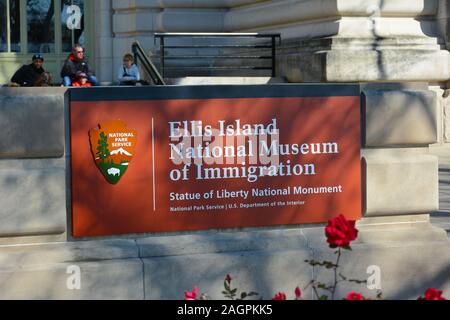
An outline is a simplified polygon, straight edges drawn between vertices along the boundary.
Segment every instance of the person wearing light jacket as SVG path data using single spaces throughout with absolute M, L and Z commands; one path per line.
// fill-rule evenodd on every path
M 139 69 L 135 63 L 134 65 L 134 58 L 132 54 L 128 53 L 124 55 L 123 60 L 123 65 L 120 66 L 118 72 L 118 77 L 119 85 L 124 86 L 133 86 L 141 80 L 140 78 L 140 74 Z

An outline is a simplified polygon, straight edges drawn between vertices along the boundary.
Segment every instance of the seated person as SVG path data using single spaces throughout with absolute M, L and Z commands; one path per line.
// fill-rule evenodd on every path
M 50 72 L 43 72 L 39 78 L 37 80 L 35 84 L 36 87 L 44 87 L 51 86 L 53 85 L 52 80 L 52 76 Z
M 72 81 L 72 86 L 77 87 L 90 87 L 93 85 L 89 82 L 88 77 L 89 76 L 85 73 L 78 71 L 80 72 L 77 72 L 76 76 L 73 82 Z
M 87 62 L 84 55 L 84 49 L 80 44 L 76 44 L 73 48 L 71 53 L 66 61 L 63 66 L 61 73 L 61 77 L 63 78 L 63 82 L 64 86 L 71 86 L 73 81 L 76 80 L 76 76 L 77 72 L 82 72 L 86 74 L 88 78 L 89 83 L 94 86 L 98 85 L 98 82 Z
M 11 80 L 12 83 L 11 86 L 15 86 L 30 87 L 36 86 L 37 81 L 42 75 L 45 71 L 43 67 L 44 60 L 43 56 L 39 54 L 35 54 L 32 58 L 32 63 L 28 65 L 24 65 L 16 71 Z
M 121 65 L 119 69 L 118 74 L 119 85 L 124 86 L 132 86 L 136 85 L 136 83 L 140 82 L 140 74 L 139 69 L 135 63 L 134 65 L 134 58 L 132 54 L 128 53 L 124 55 L 123 60 L 123 65 Z

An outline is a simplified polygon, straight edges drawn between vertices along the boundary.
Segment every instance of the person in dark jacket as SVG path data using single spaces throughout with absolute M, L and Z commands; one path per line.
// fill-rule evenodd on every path
M 26 87 L 31 87 L 35 86 L 37 82 L 45 71 L 43 67 L 44 60 L 43 56 L 39 54 L 35 54 L 32 58 L 32 63 L 28 65 L 24 65 L 16 71 L 12 78 L 11 77 L 11 82 L 15 85 Z
M 84 56 L 84 50 L 82 46 L 77 43 L 73 48 L 72 52 L 69 56 L 62 68 L 61 73 L 61 77 L 63 78 L 63 82 L 64 86 L 71 86 L 73 81 L 76 81 L 77 77 L 77 73 L 85 73 L 88 77 L 88 81 L 94 86 L 98 85 L 98 82 L 92 71 L 89 66 Z

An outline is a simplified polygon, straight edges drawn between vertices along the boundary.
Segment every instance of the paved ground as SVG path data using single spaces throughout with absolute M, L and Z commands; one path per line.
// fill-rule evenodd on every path
M 446 229 L 450 235 L 450 148 L 447 149 L 443 149 L 432 151 L 432 153 L 439 156 L 439 211 L 431 214 L 431 222 L 434 224 Z

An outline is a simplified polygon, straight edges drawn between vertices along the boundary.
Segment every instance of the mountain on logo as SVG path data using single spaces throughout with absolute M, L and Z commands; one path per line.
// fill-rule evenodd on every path
M 132 155 L 132 154 L 128 152 L 124 149 L 123 148 L 119 148 L 119 149 L 114 150 L 109 153 L 112 155 L 118 155 L 116 154 L 125 155 L 131 157 Z
M 122 148 L 120 148 L 110 152 L 110 156 L 107 158 L 107 162 L 109 159 L 109 161 L 114 163 L 117 164 L 127 163 L 131 161 L 132 155 L 131 153 Z

